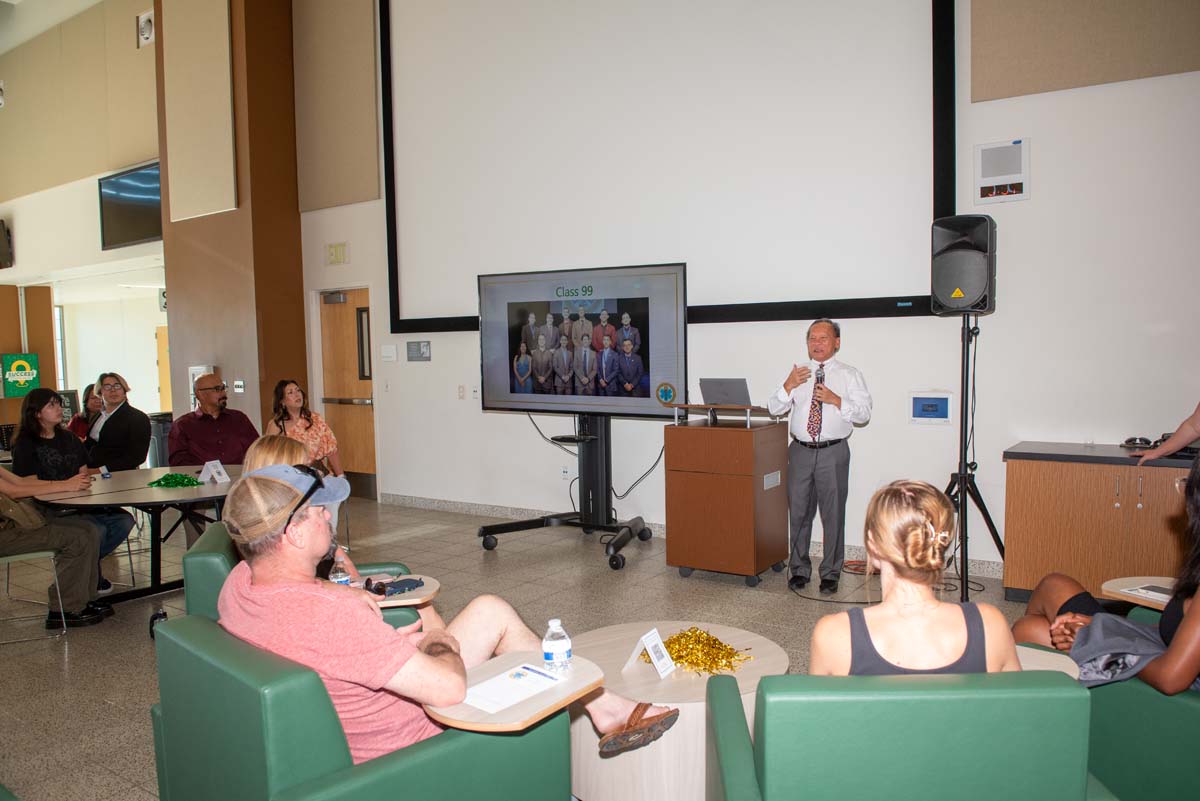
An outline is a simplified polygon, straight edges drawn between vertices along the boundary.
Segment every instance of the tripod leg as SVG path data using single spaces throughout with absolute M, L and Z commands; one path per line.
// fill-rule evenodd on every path
M 1005 552 L 1004 544 L 999 535 L 998 530 L 994 522 L 972 475 L 967 481 L 967 491 L 981 515 L 992 537 L 995 547 L 1003 559 Z

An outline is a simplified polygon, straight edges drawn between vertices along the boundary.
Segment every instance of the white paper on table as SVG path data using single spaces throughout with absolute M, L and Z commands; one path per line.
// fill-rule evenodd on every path
M 1123 592 L 1136 596 L 1163 603 L 1167 603 L 1171 598 L 1170 591 L 1166 588 L 1159 585 L 1154 585 L 1148 584 L 1136 587 L 1128 588 Z
M 516 704 L 556 685 L 563 679 L 540 668 L 525 664 L 521 665 L 469 688 L 464 703 L 488 713 L 493 714 Z

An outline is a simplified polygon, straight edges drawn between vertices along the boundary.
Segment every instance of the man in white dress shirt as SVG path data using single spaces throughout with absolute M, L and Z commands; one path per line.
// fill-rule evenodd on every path
M 768 410 L 774 415 L 789 414 L 790 437 L 788 487 L 791 539 L 789 589 L 802 590 L 811 579 L 812 567 L 809 553 L 814 515 L 819 508 L 824 533 L 823 556 L 819 569 L 821 594 L 836 593 L 844 560 L 845 507 L 847 498 L 850 451 L 847 443 L 855 425 L 865 425 L 871 418 L 872 400 L 861 371 L 834 358 L 840 347 L 840 325 L 829 319 L 819 319 L 809 326 L 807 340 L 809 361 L 803 365 L 794 365 L 783 383 L 768 399 Z

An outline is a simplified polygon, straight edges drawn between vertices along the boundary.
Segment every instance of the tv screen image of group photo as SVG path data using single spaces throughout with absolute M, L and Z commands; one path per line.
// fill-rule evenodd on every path
M 673 413 L 665 404 L 684 401 L 681 394 L 686 384 L 686 298 L 683 264 L 480 276 L 480 327 L 484 409 L 577 413 L 607 413 L 635 416 L 668 416 Z

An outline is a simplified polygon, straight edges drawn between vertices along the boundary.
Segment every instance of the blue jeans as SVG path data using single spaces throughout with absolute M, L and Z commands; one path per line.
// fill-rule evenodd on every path
M 77 514 L 75 510 L 41 506 L 42 514 L 48 518 L 75 517 L 92 523 L 100 530 L 100 539 L 99 558 L 102 559 L 114 551 L 126 540 L 135 524 L 133 516 L 127 512 L 119 509 L 112 509 L 102 512 Z
M 81 516 L 90 520 L 100 527 L 101 533 L 99 556 L 102 559 L 114 551 L 126 540 L 135 524 L 133 516 L 124 510 L 115 510 L 109 512 L 94 514 L 86 514 Z

